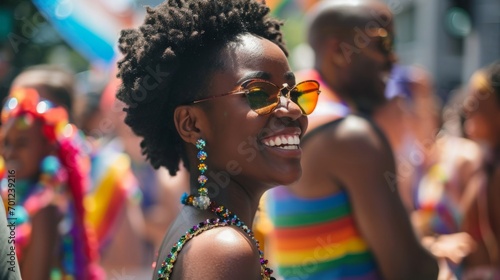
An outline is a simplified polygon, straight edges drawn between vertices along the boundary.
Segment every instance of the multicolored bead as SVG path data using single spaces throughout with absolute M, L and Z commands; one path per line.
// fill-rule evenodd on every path
M 201 161 L 202 161 L 206 160 L 207 156 L 207 153 L 204 151 L 199 151 L 197 155 L 197 158 Z
M 203 196 L 207 196 L 208 194 L 208 189 L 204 187 L 198 189 L 198 193 Z
M 202 175 L 203 174 L 206 172 L 207 168 L 207 167 L 206 163 L 201 163 L 198 165 L 198 169 Z
M 195 145 L 196 145 L 197 149 L 199 149 L 200 150 L 205 148 L 206 144 L 205 140 L 201 139 L 198 139 Z
M 210 203 L 210 201 L 209 197 L 205 196 L 199 196 L 194 198 L 193 205 L 194 206 L 200 209 L 205 210 L 209 207 Z
M 204 175 L 200 175 L 198 178 L 198 184 L 199 182 L 200 186 L 204 186 L 205 184 L 208 180 L 208 178 Z

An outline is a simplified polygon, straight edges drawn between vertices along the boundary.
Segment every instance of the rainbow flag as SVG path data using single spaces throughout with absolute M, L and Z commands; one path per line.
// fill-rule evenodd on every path
M 113 232 L 119 222 L 120 215 L 126 208 L 126 203 L 133 203 L 140 204 L 142 194 L 139 188 L 138 183 L 131 169 L 131 162 L 129 156 L 123 153 L 118 150 L 114 140 L 100 149 L 92 158 L 92 167 L 91 171 L 92 187 L 90 191 L 85 197 L 85 205 L 87 212 L 86 221 L 92 225 L 95 230 L 96 236 L 99 243 L 99 248 L 102 250 L 110 240 Z
M 287 9 L 292 9 L 294 10 L 298 8 L 300 12 L 304 13 L 315 4 L 318 0 L 266 0 L 266 4 L 271 10 L 272 15 L 274 16 L 283 18 L 286 17 Z
M 104 6 L 104 1 L 98 0 L 74 0 L 70 1 L 52 0 L 33 0 L 33 2 L 41 13 L 70 45 L 93 64 L 99 64 L 107 66 L 111 65 L 114 61 L 119 33 L 127 21 L 127 16 L 118 16 Z

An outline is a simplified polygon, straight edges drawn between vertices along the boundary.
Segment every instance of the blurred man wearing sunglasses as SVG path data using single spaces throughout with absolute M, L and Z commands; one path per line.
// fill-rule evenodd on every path
M 392 41 L 393 31 L 392 15 L 386 5 L 376 1 L 321 1 L 309 13 L 308 40 L 316 55 L 314 69 L 303 73 L 299 79 L 312 79 L 320 82 L 322 91 L 315 111 L 310 115 L 308 131 L 302 142 L 303 156 L 302 160 L 303 174 L 300 180 L 287 188 L 278 187 L 269 193 L 267 207 L 273 226 L 273 231 L 269 236 L 269 245 L 280 275 L 287 279 L 436 279 L 438 268 L 436 262 L 417 240 L 395 185 L 387 176 L 396 174 L 394 157 L 389 141 L 372 118 L 386 104 L 385 89 L 395 58 Z

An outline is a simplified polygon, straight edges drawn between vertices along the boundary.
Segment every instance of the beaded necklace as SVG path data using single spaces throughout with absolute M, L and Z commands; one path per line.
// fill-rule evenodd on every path
M 264 259 L 264 253 L 260 249 L 259 242 L 254 236 L 253 231 L 247 226 L 234 214 L 222 205 L 218 206 L 212 200 L 208 208 L 208 209 L 220 218 L 214 219 L 209 219 L 194 226 L 186 232 L 172 248 L 170 252 L 162 263 L 160 268 L 157 273 L 157 280 L 169 280 L 176 260 L 180 251 L 189 240 L 205 231 L 218 227 L 231 225 L 236 226 L 243 230 L 253 241 L 255 243 L 259 253 L 261 268 L 261 277 L 265 280 L 275 280 L 275 278 L 270 276 L 273 272 L 273 270 L 267 267 L 268 260 Z M 185 205 L 193 206 L 193 202 L 196 196 L 184 194 L 181 199 L 181 202 Z

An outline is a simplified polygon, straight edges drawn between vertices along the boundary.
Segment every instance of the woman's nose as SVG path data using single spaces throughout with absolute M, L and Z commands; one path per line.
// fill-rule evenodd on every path
M 302 116 L 302 111 L 299 106 L 288 97 L 284 95 L 280 95 L 280 98 L 279 103 L 274 112 L 278 117 L 289 117 L 294 120 L 297 119 Z

